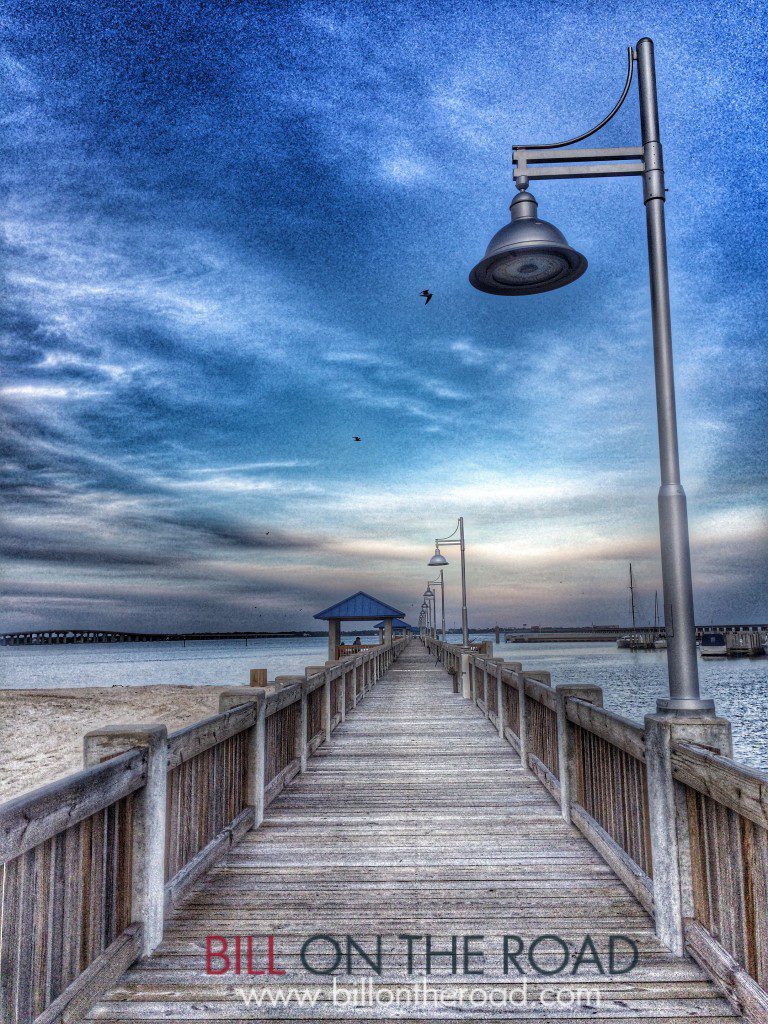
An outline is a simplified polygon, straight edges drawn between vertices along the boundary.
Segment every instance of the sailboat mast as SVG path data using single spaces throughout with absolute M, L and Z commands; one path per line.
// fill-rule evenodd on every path
M 634 639 L 635 627 L 635 613 L 634 592 L 633 581 L 632 566 L 629 562 L 630 597 L 631 595 L 631 607 L 632 627 L 633 637 Z

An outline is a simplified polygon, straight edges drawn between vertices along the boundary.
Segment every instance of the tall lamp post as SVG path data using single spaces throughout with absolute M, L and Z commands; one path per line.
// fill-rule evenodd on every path
M 446 631 L 445 608 L 445 594 L 444 571 L 441 567 L 439 577 L 439 579 L 432 581 L 431 586 L 439 586 L 441 591 L 441 624 L 442 640 L 444 644 L 446 641 Z
M 439 586 L 441 591 L 441 617 L 442 639 L 444 643 L 446 639 L 445 614 L 444 572 L 441 567 L 439 578 L 435 580 L 428 582 L 428 589 L 424 596 L 431 598 L 433 610 L 433 618 L 436 634 L 437 628 L 436 603 L 436 595 L 431 589 L 432 587 Z
M 448 560 L 442 555 L 440 547 L 456 545 L 460 547 L 461 581 L 462 616 L 462 643 L 465 648 L 469 644 L 468 631 L 468 624 L 466 584 L 465 547 L 463 516 L 459 517 L 457 527 L 449 537 L 435 540 L 435 553 L 427 564 L 433 567 L 443 567 L 449 564 Z
M 427 588 L 423 595 L 427 604 L 430 623 L 430 631 L 431 635 L 434 635 L 435 612 L 435 595 L 431 588 L 430 584 L 428 582 Z
M 685 713 L 714 713 L 714 701 L 700 697 L 695 641 L 695 629 L 686 497 L 680 480 L 664 207 L 665 200 L 664 173 L 660 138 L 653 42 L 647 37 L 628 50 L 628 71 L 623 91 L 612 111 L 595 128 L 563 142 L 513 147 L 514 181 L 519 192 L 511 204 L 511 222 L 493 236 L 484 257 L 470 273 L 470 282 L 476 289 L 496 295 L 530 295 L 558 288 L 577 280 L 587 268 L 587 259 L 571 247 L 558 229 L 537 217 L 537 202 L 527 190 L 530 180 L 642 176 L 647 228 L 661 485 L 658 498 L 665 621 L 668 657 L 669 697 L 658 701 L 658 711 Z M 641 146 L 603 149 L 569 148 L 598 132 L 616 115 L 629 93 L 636 63 L 640 114 Z

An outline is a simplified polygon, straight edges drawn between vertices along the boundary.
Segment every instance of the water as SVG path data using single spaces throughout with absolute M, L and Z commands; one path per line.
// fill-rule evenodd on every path
M 163 684 L 186 685 L 248 685 L 250 668 L 266 668 L 270 679 L 283 674 L 303 674 L 307 665 L 323 665 L 328 656 L 328 641 L 321 637 L 220 641 L 204 641 L 63 645 L 32 647 L 0 646 L 0 689 L 151 685 Z
M 64 688 L 94 686 L 172 684 L 217 685 L 246 685 L 250 668 L 267 668 L 270 679 L 279 674 L 302 674 L 306 665 L 322 665 L 327 657 L 327 641 L 321 637 L 238 641 L 201 641 L 98 645 L 68 645 L 45 647 L 0 647 L 0 688 Z M 526 668 L 550 671 L 553 683 L 587 683 L 603 687 L 605 707 L 639 723 L 645 714 L 655 710 L 656 697 L 666 695 L 666 652 L 630 652 L 606 643 L 560 643 L 500 644 L 496 649 L 497 655 L 522 662 Z M 747 765 L 768 770 L 768 658 L 699 660 L 702 693 L 715 699 L 718 713 L 732 720 L 735 757 Z M 493 639 L 492 635 L 472 636 L 478 639 Z

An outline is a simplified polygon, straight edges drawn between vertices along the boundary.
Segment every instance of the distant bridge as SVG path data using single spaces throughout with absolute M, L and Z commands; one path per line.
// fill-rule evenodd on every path
M 148 633 L 114 630 L 27 630 L 26 631 L 0 633 L 0 643 L 7 645 L 45 645 L 68 644 L 178 641 L 197 640 L 240 640 L 274 638 L 325 636 L 322 632 L 293 631 L 287 632 L 263 632 L 249 631 L 227 632 Z

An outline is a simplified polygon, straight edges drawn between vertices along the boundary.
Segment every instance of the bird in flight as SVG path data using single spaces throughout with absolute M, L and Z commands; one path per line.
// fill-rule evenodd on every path
M 425 297 L 425 306 L 428 304 L 433 296 L 431 292 L 427 289 L 425 289 L 420 293 L 420 297 Z
M 353 439 L 356 442 L 361 442 L 362 438 L 358 436 L 354 436 Z

